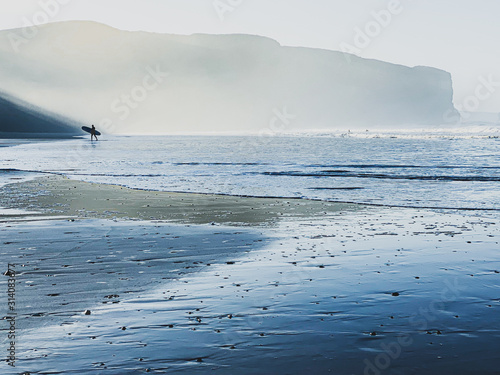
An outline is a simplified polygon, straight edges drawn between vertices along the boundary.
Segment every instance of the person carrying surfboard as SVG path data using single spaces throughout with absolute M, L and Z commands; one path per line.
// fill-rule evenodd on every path
M 96 133 L 96 129 L 94 125 L 92 125 L 91 130 L 91 140 L 92 142 L 94 136 L 96 140 L 97 142 L 98 140 Z

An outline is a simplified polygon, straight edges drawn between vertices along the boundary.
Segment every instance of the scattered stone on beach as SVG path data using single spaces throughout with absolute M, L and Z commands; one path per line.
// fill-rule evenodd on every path
M 429 335 L 435 334 L 438 335 L 442 335 L 442 332 L 439 330 L 433 330 L 425 332 Z

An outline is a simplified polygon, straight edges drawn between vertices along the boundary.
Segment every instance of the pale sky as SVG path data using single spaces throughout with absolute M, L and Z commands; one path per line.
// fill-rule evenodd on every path
M 348 46 L 353 46 L 357 55 L 410 66 L 425 65 L 447 70 L 453 75 L 455 94 L 454 102 L 459 107 L 469 102 L 479 102 L 478 111 L 500 112 L 500 8 L 500 1 L 496 0 L 0 0 L 0 29 L 24 27 L 26 20 L 34 23 L 70 20 L 94 20 L 122 29 L 182 34 L 203 33 L 241 33 L 263 35 L 277 40 L 283 45 L 313 47 L 335 50 Z M 476 95 L 477 90 L 482 93 L 479 101 L 467 100 Z M 486 82 L 490 82 L 489 87 L 477 89 Z M 363 32 L 366 36 L 360 36 L 359 29 Z

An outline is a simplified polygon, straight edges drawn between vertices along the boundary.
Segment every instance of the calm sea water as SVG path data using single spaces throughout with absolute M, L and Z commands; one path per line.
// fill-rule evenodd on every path
M 500 210 L 500 139 L 404 138 L 368 138 L 295 136 L 290 137 L 184 136 L 166 137 L 122 137 L 105 137 L 101 141 L 92 143 L 87 139 L 35 142 L 0 148 L 0 165 L 3 181 L 11 181 L 6 169 L 55 173 L 86 181 L 124 185 L 133 188 L 166 191 L 212 193 L 255 196 L 290 197 L 365 203 L 381 205 L 444 208 L 458 208 Z

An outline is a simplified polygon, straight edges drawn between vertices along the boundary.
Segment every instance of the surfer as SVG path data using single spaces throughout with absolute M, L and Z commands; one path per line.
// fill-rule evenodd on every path
M 97 142 L 98 140 L 96 133 L 96 129 L 94 125 L 92 125 L 91 130 L 91 140 L 92 142 L 94 136 L 96 140 Z

